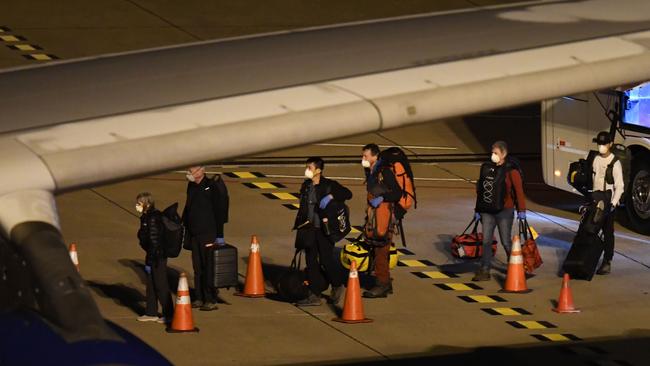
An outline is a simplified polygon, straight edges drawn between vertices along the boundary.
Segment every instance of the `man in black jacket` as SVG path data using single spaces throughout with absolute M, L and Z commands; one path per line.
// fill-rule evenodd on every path
M 204 167 L 200 166 L 190 167 L 186 175 L 188 180 L 186 204 L 183 213 L 183 222 L 189 234 L 189 242 L 191 246 L 194 275 L 196 300 L 192 303 L 192 307 L 205 311 L 216 310 L 218 289 L 214 288 L 214 245 L 220 245 L 225 244 L 224 237 L 224 225 L 228 219 L 228 195 L 225 186 L 218 175 L 213 179 L 206 177 Z
M 140 227 L 137 234 L 139 240 L 139 244 L 146 253 L 145 261 L 146 283 L 146 313 L 136 319 L 139 321 L 155 321 L 161 323 L 170 323 L 173 315 L 173 309 L 172 300 L 167 278 L 167 260 L 164 249 L 162 213 L 155 208 L 155 204 L 151 193 L 143 192 L 136 197 L 136 210 L 141 214 L 140 223 Z M 158 318 L 157 305 L 159 301 L 163 311 L 163 318 Z
M 307 160 L 305 174 L 306 179 L 302 185 L 300 195 L 300 206 L 296 218 L 294 227 L 297 231 L 296 238 L 296 248 L 305 250 L 306 262 L 310 293 L 308 297 L 298 302 L 298 306 L 316 306 L 321 304 L 320 293 L 331 284 L 330 302 L 336 304 L 340 301 L 343 291 L 343 280 L 333 256 L 334 241 L 327 234 L 327 222 L 322 221 L 325 217 L 324 212 L 332 201 L 342 202 L 352 198 L 352 192 L 335 181 L 323 177 L 324 161 L 319 157 L 312 157 Z
M 402 191 L 390 167 L 383 165 L 379 155 L 380 151 L 378 145 L 374 144 L 368 144 L 362 148 L 362 165 L 365 171 L 368 196 L 368 204 L 370 209 L 375 209 L 383 205 L 387 207 L 390 211 L 390 215 L 394 217 L 394 206 L 399 201 L 402 196 Z M 392 283 L 390 276 L 389 263 L 390 247 L 392 243 L 392 236 L 395 230 L 394 220 L 391 220 L 386 236 L 381 243 L 377 243 L 374 250 L 375 262 L 375 273 L 376 283 L 374 287 L 368 291 L 364 291 L 363 296 L 369 298 L 387 297 L 388 294 L 393 292 Z

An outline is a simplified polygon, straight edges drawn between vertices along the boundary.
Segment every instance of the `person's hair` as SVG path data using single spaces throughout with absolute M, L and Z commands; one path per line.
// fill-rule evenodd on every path
M 371 143 L 366 145 L 362 148 L 362 151 L 370 150 L 372 156 L 377 156 L 380 152 L 379 146 L 377 144 Z
M 137 194 L 136 201 L 142 203 L 146 208 L 150 208 L 155 207 L 155 202 L 151 193 L 147 192 L 142 192 L 142 193 Z
M 312 164 L 314 164 L 315 168 L 320 169 L 322 172 L 324 169 L 325 163 L 323 159 L 320 157 L 311 157 L 307 159 L 306 163 L 307 165 Z
M 508 147 L 506 142 L 501 140 L 497 141 L 492 144 L 492 148 L 497 148 L 501 151 L 505 153 L 509 152 L 508 151 Z

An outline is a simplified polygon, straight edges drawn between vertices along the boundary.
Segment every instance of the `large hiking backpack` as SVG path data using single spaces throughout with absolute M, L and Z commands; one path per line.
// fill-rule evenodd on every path
M 185 228 L 182 223 L 181 217 L 177 214 L 178 203 L 174 203 L 162 211 L 164 250 L 165 256 L 169 258 L 174 258 L 178 257 L 183 246 L 185 238 Z
M 379 159 L 381 159 L 383 165 L 391 169 L 396 177 L 396 180 L 402 191 L 402 197 L 398 203 L 395 214 L 397 219 L 401 220 L 406 212 L 412 207 L 417 208 L 417 202 L 414 181 L 414 176 L 407 156 L 399 147 L 392 147 L 382 151 L 379 155 Z

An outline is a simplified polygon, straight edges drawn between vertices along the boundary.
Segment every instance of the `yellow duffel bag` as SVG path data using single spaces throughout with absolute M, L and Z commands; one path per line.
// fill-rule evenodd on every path
M 364 243 L 360 241 L 358 242 L 351 242 L 345 245 L 341 251 L 340 258 L 342 265 L 348 270 L 352 261 L 356 262 L 357 270 L 363 272 L 368 271 L 371 259 L 368 251 L 365 246 L 360 243 Z M 394 244 L 391 244 L 390 250 L 389 265 L 391 269 L 397 265 L 398 259 L 398 253 Z

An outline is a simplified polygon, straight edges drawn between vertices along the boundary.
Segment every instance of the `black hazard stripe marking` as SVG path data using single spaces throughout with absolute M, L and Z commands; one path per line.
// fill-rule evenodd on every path
M 533 315 L 530 312 L 522 308 L 515 308 L 502 307 L 498 308 L 482 308 L 481 310 L 491 315 L 496 316 L 512 316 Z
M 223 174 L 230 178 L 249 179 L 260 178 L 264 178 L 266 177 L 263 173 L 259 172 L 225 172 Z
M 454 273 L 445 271 L 425 271 L 421 272 L 410 272 L 414 275 L 419 278 L 426 279 L 441 279 L 458 278 L 459 276 Z
M 39 46 L 31 44 L 18 44 L 16 45 L 7 45 L 8 48 L 17 51 L 32 51 L 41 50 L 43 49 Z
M 506 323 L 518 329 L 546 329 L 557 328 L 557 326 L 547 321 L 539 321 L 527 320 L 523 321 L 507 321 Z
M 483 290 L 483 288 L 473 283 L 445 283 L 441 284 L 433 284 L 437 287 L 446 291 L 464 291 Z
M 404 255 L 414 255 L 416 254 L 407 249 L 403 248 L 398 248 L 397 251 L 399 254 Z
M 507 302 L 507 300 L 499 296 L 493 295 L 473 295 L 469 296 L 459 296 L 457 297 L 464 301 L 470 303 L 492 303 Z
M 11 29 L 5 26 L 0 26 L 0 33 L 12 32 L 11 31 Z
M 300 206 L 300 205 L 295 203 L 293 204 L 283 204 L 283 206 L 291 210 L 298 210 Z
M 246 183 L 241 183 L 245 186 L 252 189 L 282 189 L 287 187 L 283 185 L 283 184 L 275 182 L 244 182 Z
M 546 342 L 552 342 L 575 341 L 581 341 L 582 339 L 572 334 L 550 333 L 552 334 L 532 334 L 531 336 L 541 341 Z
M 0 34 L 0 40 L 4 42 L 16 42 L 25 41 L 27 40 L 23 37 L 18 35 L 4 35 Z
M 428 260 L 417 260 L 405 259 L 403 260 L 399 260 L 397 265 L 399 266 L 406 267 L 424 267 L 437 266 L 432 262 Z
M 299 198 L 299 193 L 276 192 L 275 192 L 273 193 L 263 193 L 264 196 L 270 199 L 277 200 L 298 200 Z

